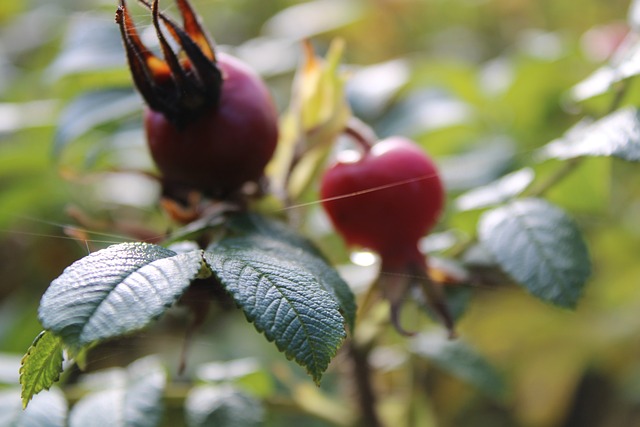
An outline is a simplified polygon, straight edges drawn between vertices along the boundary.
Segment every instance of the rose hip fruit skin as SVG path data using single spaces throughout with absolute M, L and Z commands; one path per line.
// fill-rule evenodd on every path
M 219 102 L 194 120 L 179 127 L 163 113 L 149 108 L 145 109 L 144 126 L 151 155 L 165 182 L 198 189 L 213 196 L 223 196 L 241 187 L 245 182 L 258 180 L 274 152 L 278 138 L 278 114 L 268 90 L 260 78 L 246 65 L 234 57 L 219 52 L 216 64 L 222 72 L 223 78 Z
M 408 139 L 400 137 L 391 137 L 377 143 L 356 161 L 339 161 L 326 170 L 321 181 L 321 192 L 322 204 L 338 232 L 343 236 L 347 243 L 372 249 L 381 255 L 384 268 L 401 271 L 412 263 L 425 263 L 417 247 L 418 241 L 434 226 L 441 214 L 444 203 L 444 189 L 434 162 L 414 143 Z

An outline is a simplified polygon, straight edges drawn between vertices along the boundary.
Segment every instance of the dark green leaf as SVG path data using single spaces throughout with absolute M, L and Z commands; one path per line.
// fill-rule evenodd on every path
M 617 111 L 595 122 L 572 129 L 562 138 L 551 142 L 542 148 L 542 154 L 549 158 L 566 159 L 584 156 L 611 156 L 634 162 L 640 161 L 640 111 L 635 108 L 626 108 Z
M 185 405 L 187 423 L 188 427 L 258 427 L 264 424 L 264 411 L 260 402 L 239 390 L 228 386 L 217 387 L 211 386 L 200 386 L 191 390 L 187 398 Z
M 246 214 L 233 217 L 229 223 L 232 230 L 242 235 L 258 235 L 266 237 L 261 242 L 263 249 L 267 250 L 277 257 L 295 262 L 302 268 L 313 274 L 324 289 L 333 295 L 340 305 L 340 309 L 350 328 L 354 327 L 356 307 L 355 298 L 348 285 L 328 263 L 323 255 L 309 240 L 293 231 L 282 223 L 257 214 Z
M 48 390 L 59 378 L 59 376 L 63 369 L 63 347 L 61 339 L 49 332 L 43 331 L 36 338 L 21 361 L 20 374 L 20 382 L 22 386 L 22 399 L 23 407 L 26 407 L 33 396 L 43 390 Z
M 122 427 L 154 427 L 158 425 L 161 419 L 163 393 L 166 382 L 166 375 L 164 369 L 156 359 L 150 357 L 133 362 L 126 371 L 126 381 L 120 386 L 90 394 L 79 401 L 72 409 L 69 421 L 69 427 L 101 427 L 105 426 Z
M 27 408 L 24 411 L 21 404 L 20 390 L 16 389 L 11 389 L 0 391 L 0 425 L 4 427 L 65 427 L 68 409 L 66 400 L 62 392 L 56 388 L 53 388 L 46 393 L 35 396 Z
M 418 335 L 412 341 L 412 349 L 414 353 L 429 360 L 441 369 L 462 380 L 474 386 L 486 394 L 497 399 L 503 398 L 507 392 L 503 377 L 478 353 L 460 340 L 448 340 L 444 335 L 432 333 Z
M 294 231 L 281 222 L 255 213 L 250 213 L 246 214 L 242 214 L 231 217 L 227 226 L 236 233 L 242 235 L 257 234 L 277 240 L 290 246 L 300 248 L 309 253 L 318 257 L 323 258 L 323 254 L 318 250 L 312 242 Z
M 74 349 L 79 349 L 94 342 L 118 336 L 141 329 L 166 311 L 182 294 L 199 272 L 202 265 L 202 256 L 200 250 L 179 254 L 156 245 L 141 243 L 122 243 L 94 253 L 74 263 L 65 269 L 62 275 L 53 281 L 42 298 L 39 310 L 39 317 L 44 327 L 62 338 L 66 345 Z
M 57 158 L 69 143 L 98 126 L 127 116 L 139 110 L 142 104 L 139 95 L 130 89 L 105 89 L 86 93 L 73 100 L 64 110 L 60 119 L 54 142 L 53 154 Z
M 458 210 L 462 211 L 485 208 L 503 203 L 521 193 L 534 180 L 534 171 L 530 168 L 525 168 L 504 176 L 497 180 L 484 186 L 475 188 L 463 194 L 456 199 L 456 206 Z
M 485 213 L 481 218 L 479 224 L 479 235 L 481 243 L 494 255 L 502 269 L 510 275 L 534 295 L 548 302 L 565 307 L 574 307 L 580 297 L 591 270 L 588 251 L 580 233 L 573 221 L 559 208 L 543 200 L 537 199 L 523 199 Z
M 307 261 L 311 258 L 306 252 L 263 236 L 251 236 L 226 238 L 208 248 L 203 257 L 211 269 L 257 329 L 265 334 L 268 340 L 273 340 L 281 351 L 307 369 L 317 383 L 346 335 L 344 322 L 337 299 L 322 286 L 327 277 L 315 275 L 317 267 L 303 265 L 300 260 Z

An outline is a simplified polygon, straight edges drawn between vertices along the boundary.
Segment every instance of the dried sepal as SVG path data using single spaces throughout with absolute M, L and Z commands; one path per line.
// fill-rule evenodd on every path
M 120 0 L 120 4 L 116 12 L 116 22 L 120 27 L 121 33 L 134 83 L 150 108 L 163 113 L 173 122 L 180 127 L 200 116 L 202 112 L 216 106 L 219 100 L 223 78 L 222 73 L 216 63 L 215 51 L 212 42 L 200 24 L 198 17 L 193 10 L 187 0 L 176 0 L 184 22 L 184 29 L 159 10 L 159 1 L 155 0 L 151 3 L 145 0 L 138 0 L 152 12 L 153 23 L 161 48 L 163 58 L 156 56 L 142 43 L 127 7 L 125 0 Z M 164 35 L 164 30 L 168 31 L 180 48 L 180 52 L 175 52 Z

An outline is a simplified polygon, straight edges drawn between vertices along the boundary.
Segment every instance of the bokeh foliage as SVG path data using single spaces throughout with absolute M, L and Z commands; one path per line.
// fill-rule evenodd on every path
M 417 139 L 437 160 L 444 172 L 451 201 L 441 229 L 472 238 L 483 209 L 456 210 L 456 196 L 530 165 L 539 184 L 564 167 L 559 160 L 539 161 L 539 149 L 585 117 L 600 118 L 608 112 L 618 87 L 580 102 L 573 100 L 571 89 L 605 62 L 634 19 L 628 1 L 442 0 L 336 1 L 193 1 L 219 45 L 248 61 L 266 77 L 282 111 L 287 107 L 293 71 L 301 55 L 300 38 L 309 36 L 319 51 L 326 51 L 335 36 L 345 39 L 344 66 L 350 78 L 347 89 L 354 113 L 371 124 L 380 136 L 399 133 Z M 113 169 L 152 170 L 144 150 L 135 101 L 115 115 L 103 112 L 81 132 L 64 137 L 64 109 L 80 97 L 108 87 L 131 88 L 113 17 L 114 1 L 32 1 L 0 3 L 0 276 L 0 352 L 22 355 L 40 329 L 36 313 L 39 299 L 51 280 L 76 259 L 108 244 L 132 239 L 125 224 L 146 222 L 162 233 L 168 224 L 155 206 L 157 187 L 139 174 L 113 174 Z M 471 302 L 459 325 L 459 335 L 505 377 L 505 391 L 488 391 L 450 373 L 443 364 L 407 349 L 412 346 L 389 330 L 375 356 L 376 383 L 385 417 L 403 425 L 440 426 L 600 426 L 640 424 L 640 288 L 636 285 L 640 277 L 640 180 L 636 164 L 613 158 L 590 158 L 576 166 L 565 178 L 546 192 L 547 198 L 571 214 L 586 237 L 593 261 L 594 272 L 574 312 L 549 306 L 510 286 L 473 287 Z M 213 379 L 191 372 L 204 382 L 230 382 L 266 401 L 271 425 L 283 425 L 306 411 L 321 426 L 349 419 L 337 381 L 343 369 L 339 360 L 320 390 L 306 388 L 304 373 L 282 361 L 271 347 L 256 340 L 238 340 L 239 335 L 256 336 L 237 313 L 220 308 L 211 314 L 217 321 L 197 334 L 190 357 L 193 371 L 204 362 L 256 356 L 256 364 L 236 377 L 220 367 Z M 178 310 L 151 332 L 108 345 L 87 361 L 89 370 L 124 364 L 154 351 L 165 355 L 168 366 L 175 366 L 186 320 Z M 305 229 L 339 265 L 352 272 L 346 249 L 318 218 L 317 205 L 300 209 Z M 9 373 L 17 360 L 8 356 L 0 365 L 0 380 L 9 389 L 16 381 Z M 629 79 L 620 105 L 638 106 L 637 82 Z M 91 225 L 88 237 L 64 228 L 79 219 Z M 103 44 L 73 46 L 71 34 L 81 34 Z M 165 422 L 171 425 L 180 404 L 168 398 Z M 54 159 L 54 141 L 67 143 L 61 157 Z M 353 276 L 361 280 L 368 270 L 359 266 Z M 162 7 L 171 13 L 175 6 L 166 0 Z M 92 49 L 102 54 L 92 59 Z

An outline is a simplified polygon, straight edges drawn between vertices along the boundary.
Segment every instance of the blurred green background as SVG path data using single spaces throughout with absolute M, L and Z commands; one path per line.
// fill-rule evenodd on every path
M 192 0 L 219 46 L 249 62 L 265 77 L 282 111 L 287 107 L 293 73 L 301 55 L 300 40 L 309 37 L 321 53 L 335 36 L 346 40 L 345 69 L 349 73 L 348 96 L 355 114 L 372 125 L 380 136 L 402 134 L 417 139 L 442 167 L 452 203 L 440 229 L 473 236 L 480 210 L 456 211 L 455 196 L 527 165 L 542 179 L 560 168 L 558 161 L 537 162 L 534 150 L 562 134 L 582 117 L 606 114 L 613 96 L 610 92 L 580 103 L 571 100 L 569 90 L 605 62 L 629 30 L 629 0 L 362 0 L 270 1 Z M 36 313 L 40 295 L 63 268 L 88 252 L 132 237 L 130 224 L 146 223 L 161 235 L 169 225 L 156 207 L 157 185 L 135 171 L 152 170 L 139 129 L 141 100 L 130 94 L 131 84 L 113 15 L 117 4 L 108 0 L 0 2 L 0 351 L 14 364 L 40 330 Z M 472 301 L 460 324 L 459 333 L 505 377 L 507 394 L 496 398 L 441 370 L 393 355 L 402 341 L 392 337 L 378 359 L 376 385 L 390 414 L 398 401 L 415 399 L 414 425 L 570 427 L 640 426 L 640 175 L 635 164 L 608 158 L 591 158 L 546 194 L 550 200 L 568 210 L 583 230 L 594 261 L 594 274 L 576 311 L 567 311 L 547 305 L 512 287 L 474 288 Z M 253 356 L 291 390 L 308 380 L 254 332 L 237 313 L 220 307 L 192 344 L 191 363 Z M 123 364 L 140 355 L 158 351 L 176 366 L 186 320 L 178 311 L 141 336 L 112 344 L 89 366 L 93 368 Z M 310 226 L 308 231 L 340 265 L 349 262 L 340 242 L 323 228 Z M 122 87 L 122 95 L 105 102 L 93 96 L 77 110 L 64 109 L 80 96 L 107 87 Z M 153 40 L 148 12 L 132 4 L 134 17 L 148 40 Z M 343 392 L 336 384 L 341 359 L 322 389 L 335 398 Z M 407 393 L 412 374 L 425 371 L 421 392 Z M 637 83 L 631 80 L 623 104 L 638 105 Z M 92 232 L 86 237 L 67 228 L 80 220 Z M 175 4 L 165 0 L 160 8 L 175 14 Z M 0 382 L 11 384 L 15 377 L 4 371 Z M 273 425 L 278 425 L 278 411 L 287 411 L 275 404 Z M 305 211 L 313 225 L 317 209 Z M 279 386 L 269 385 L 266 394 L 277 394 Z

